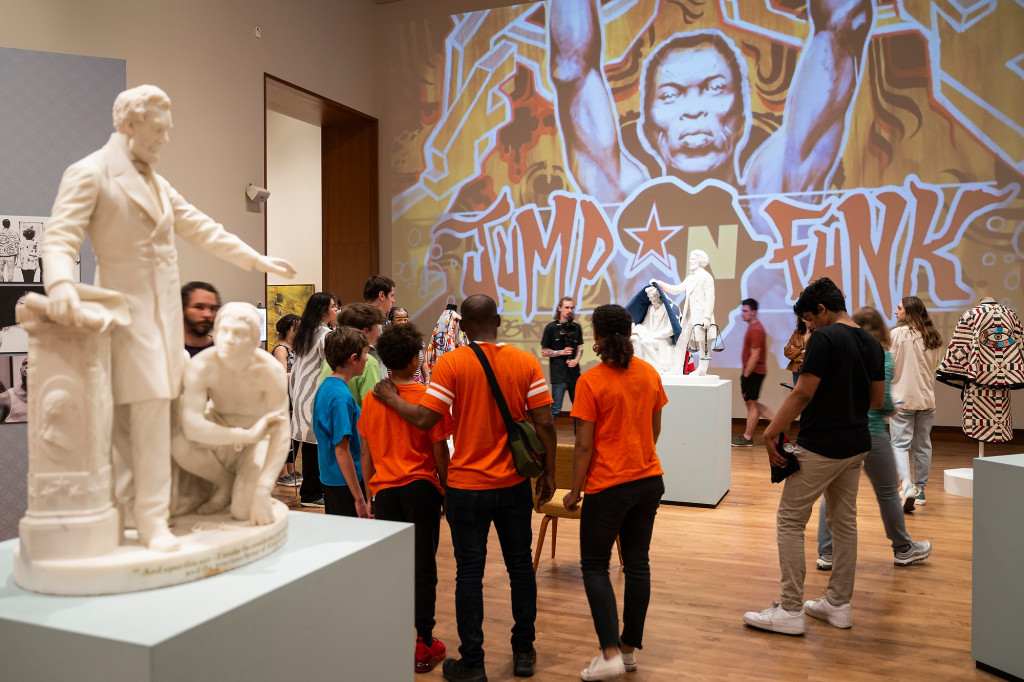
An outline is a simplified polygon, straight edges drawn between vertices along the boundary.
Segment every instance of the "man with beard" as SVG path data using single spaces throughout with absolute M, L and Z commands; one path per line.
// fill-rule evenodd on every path
M 208 283 L 199 281 L 193 281 L 184 285 L 181 290 L 184 328 L 184 338 L 185 348 L 192 357 L 215 342 L 210 334 L 214 324 L 214 320 L 221 305 L 219 293 L 214 286 Z
M 677 34 L 657 47 L 645 64 L 642 83 L 641 142 L 668 174 L 694 186 L 712 177 L 754 195 L 825 190 L 837 163 L 846 130 L 846 115 L 854 96 L 874 10 L 871 0 L 812 0 L 807 4 L 812 30 L 794 73 L 782 126 L 752 154 L 745 167 L 739 166 L 739 154 L 747 139 L 751 121 L 750 89 L 745 63 L 732 41 L 716 29 Z M 550 68 L 568 165 L 580 189 L 605 203 L 621 202 L 651 177 L 649 170 L 622 147 L 611 90 L 603 74 L 601 25 L 597 0 L 550 0 Z

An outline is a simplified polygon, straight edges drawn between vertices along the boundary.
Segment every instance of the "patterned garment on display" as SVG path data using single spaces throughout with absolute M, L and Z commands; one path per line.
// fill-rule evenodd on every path
M 1002 443 L 1012 441 L 1013 433 L 1010 405 L 1010 389 L 1004 388 L 969 385 L 964 388 L 963 399 L 963 432 L 971 438 L 988 443 Z
M 936 378 L 943 383 L 962 389 L 963 411 L 963 432 L 978 441 L 998 443 L 1013 440 L 1010 390 L 1024 388 L 1024 331 L 1019 320 L 1013 311 L 998 304 L 994 299 L 986 298 L 977 306 L 966 311 L 959 319 L 946 352 L 936 371 Z
M 1013 311 L 998 304 L 992 299 L 983 299 L 980 305 L 968 310 L 960 317 L 947 350 L 937 369 L 937 380 L 959 388 L 974 382 L 980 386 L 1001 387 L 1012 389 L 1024 388 L 1024 332 L 1018 319 Z
M 455 310 L 447 309 L 441 313 L 430 340 L 426 355 L 425 364 L 427 374 L 431 374 L 435 364 L 443 354 L 468 343 L 468 339 L 460 328 L 461 316 Z

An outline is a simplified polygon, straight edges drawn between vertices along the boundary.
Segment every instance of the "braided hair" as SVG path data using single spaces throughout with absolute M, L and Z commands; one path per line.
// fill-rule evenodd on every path
M 591 318 L 595 336 L 601 338 L 595 345 L 595 351 L 605 363 L 612 367 L 626 369 L 629 365 L 634 353 L 630 338 L 632 327 L 632 319 L 628 311 L 620 305 L 609 304 L 600 306 L 595 309 Z

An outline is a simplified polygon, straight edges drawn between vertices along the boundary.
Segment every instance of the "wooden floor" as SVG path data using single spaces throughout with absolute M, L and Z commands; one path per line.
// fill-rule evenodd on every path
M 762 610 L 779 597 L 779 574 L 775 528 L 775 514 L 781 487 L 769 484 L 767 459 L 759 436 L 753 448 L 732 448 L 732 488 L 716 509 L 662 506 L 656 521 L 651 553 L 652 593 L 643 650 L 638 653 L 639 668 L 627 681 L 683 680 L 993 680 L 999 678 L 976 669 L 971 654 L 972 501 L 943 493 L 943 469 L 970 467 L 978 446 L 961 435 L 936 435 L 927 505 L 906 517 L 908 530 L 915 540 L 928 539 L 934 544 L 931 560 L 907 567 L 895 567 L 870 484 L 863 478 L 859 496 L 859 556 L 852 610 L 854 627 L 845 631 L 808 617 L 805 637 L 793 637 L 749 629 L 741 619 L 746 610 Z M 549 539 L 538 569 L 537 672 L 537 682 L 579 679 L 579 671 L 598 650 L 578 563 L 578 522 L 563 520 L 555 559 L 550 558 Z M 511 621 L 508 581 L 493 530 L 484 585 L 486 670 L 490 681 L 513 679 L 508 640 Z M 435 636 L 447 644 L 450 656 L 459 657 L 453 602 L 455 568 L 449 535 L 444 524 L 437 558 L 439 577 Z M 815 570 L 816 510 L 806 532 L 807 573 L 804 598 L 818 598 L 826 585 L 828 573 Z M 1019 443 L 985 447 L 988 457 L 1024 451 Z M 290 489 L 277 488 L 277 497 L 299 509 Z M 443 680 L 439 667 L 416 677 L 417 681 Z M 622 572 L 615 566 L 611 573 L 621 605 Z M 559 440 L 571 442 L 571 425 L 559 421 Z M 410 658 L 415 633 L 410 625 Z M 536 538 L 541 516 L 533 523 Z

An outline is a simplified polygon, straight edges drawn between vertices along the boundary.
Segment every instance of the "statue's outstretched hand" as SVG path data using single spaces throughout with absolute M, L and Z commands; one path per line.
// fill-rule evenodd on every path
M 256 263 L 255 268 L 265 273 L 272 274 L 289 279 L 293 278 L 296 274 L 296 270 L 287 260 L 280 258 L 261 255 Z
M 69 281 L 61 281 L 48 288 L 47 315 L 56 322 L 63 325 L 79 327 L 83 324 L 83 320 L 80 297 L 73 283 Z

